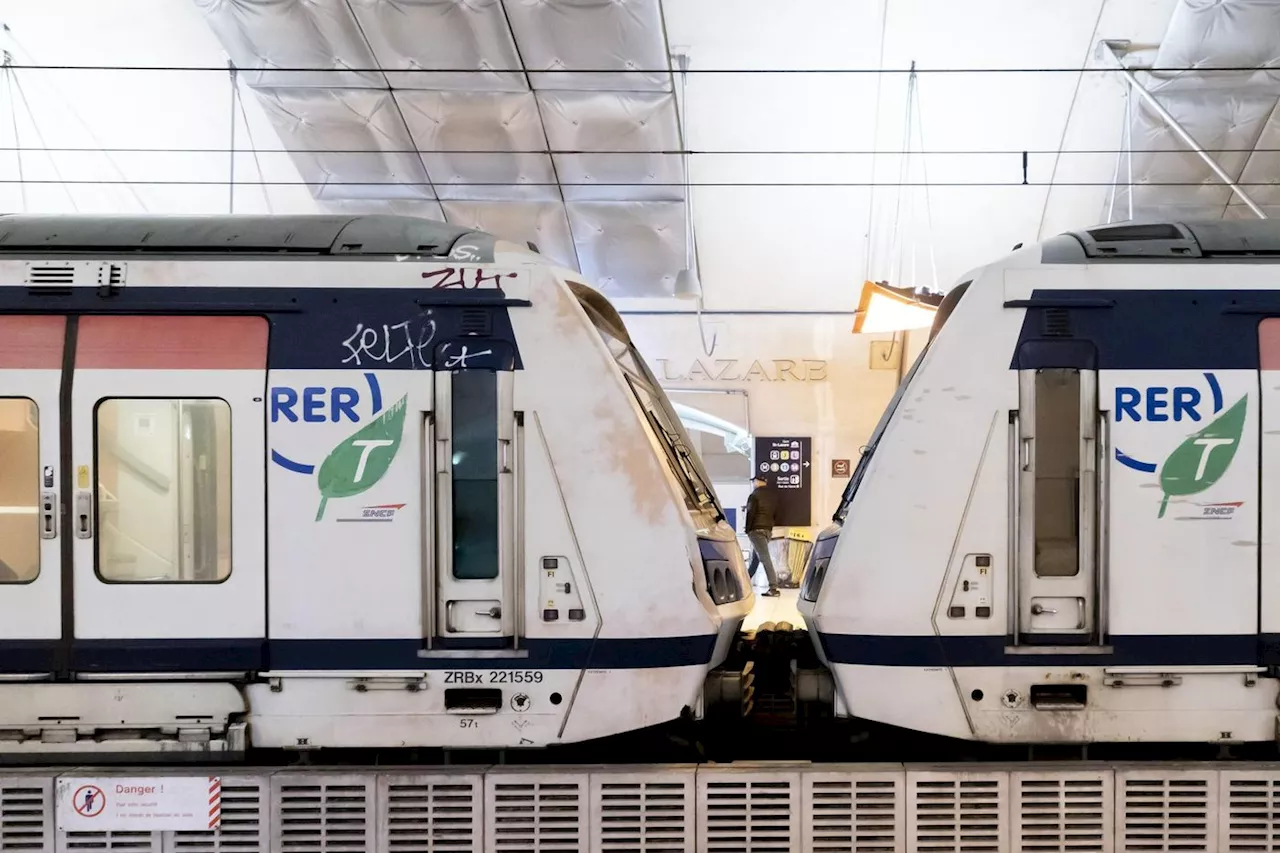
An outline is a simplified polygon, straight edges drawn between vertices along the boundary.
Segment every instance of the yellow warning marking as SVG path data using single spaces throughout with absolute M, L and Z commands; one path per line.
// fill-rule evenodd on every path
M 81 489 L 89 489 L 89 467 L 82 465 L 77 467 L 77 487 Z

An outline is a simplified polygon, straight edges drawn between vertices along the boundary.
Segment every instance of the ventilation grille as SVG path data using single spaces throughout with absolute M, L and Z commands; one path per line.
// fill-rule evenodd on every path
M 1207 851 L 1214 848 L 1216 818 L 1216 779 L 1212 774 L 1172 770 L 1165 773 L 1154 771 L 1119 774 L 1117 784 L 1121 786 L 1121 851 Z
M 901 773 L 840 774 L 834 773 L 806 774 L 805 791 L 806 802 L 803 812 L 805 838 L 802 849 L 816 853 L 893 853 L 904 848 L 902 827 L 904 811 L 901 794 Z
M 1226 771 L 1221 774 L 1222 794 L 1226 801 L 1224 812 L 1221 841 L 1218 848 L 1222 851 L 1280 851 L 1280 776 L 1270 773 L 1239 771 Z
M 1003 848 L 1002 840 L 1005 835 L 1002 817 L 1002 800 L 1008 778 L 995 773 L 970 774 L 929 772 L 908 774 L 912 800 L 908 821 L 912 841 L 911 848 L 919 853 L 940 853 L 944 851 L 964 851 L 968 853 L 995 853 Z
M 598 777 L 592 781 L 592 807 L 594 839 L 591 849 L 603 853 L 693 853 L 693 827 L 695 823 L 692 774 L 661 774 L 651 779 L 623 775 Z
M 485 309 L 466 308 L 461 311 L 461 330 L 464 335 L 490 336 L 492 332 L 491 319 L 491 313 Z
M 52 848 L 52 781 L 38 778 L 0 780 L 0 853 L 9 853 L 13 851 L 46 851 Z
M 144 831 L 134 832 L 115 831 L 113 832 L 71 832 L 60 834 L 58 838 L 57 853 L 92 853 L 92 851 L 129 851 L 129 853 L 162 853 L 161 833 Z
M 1043 334 L 1047 337 L 1070 337 L 1072 333 L 1071 328 L 1071 317 L 1068 309 L 1057 307 L 1045 309 L 1043 315 Z
M 255 780 L 224 778 L 221 790 L 221 820 L 219 828 L 213 831 L 174 831 L 171 843 L 167 850 L 173 853 L 246 853 L 269 849 L 269 816 L 264 814 L 264 790 L 261 781 Z
M 488 816 L 491 842 L 486 848 L 495 853 L 506 851 L 513 853 L 575 853 L 586 850 L 585 819 L 583 799 L 584 781 L 565 781 L 565 777 L 549 776 L 546 782 L 530 776 L 518 779 L 497 777 L 489 780 L 489 801 Z
M 276 795 L 276 810 L 280 842 L 276 849 L 281 853 L 352 853 L 374 848 L 374 828 L 369 804 L 370 795 L 367 777 L 293 777 L 273 779 Z
M 735 774 L 719 778 L 700 778 L 699 783 L 703 799 L 700 814 L 705 841 L 699 848 L 706 853 L 789 853 L 793 849 L 794 817 L 798 811 L 798 780 L 776 774 Z
M 380 789 L 380 831 L 384 838 L 378 849 L 387 853 L 449 853 L 453 851 L 480 852 L 482 831 L 480 794 L 483 785 L 479 777 L 414 776 L 386 779 Z
M 1112 847 L 1113 825 L 1111 803 L 1112 793 L 1108 778 L 1099 774 L 1043 773 L 1015 773 L 1014 778 L 1015 804 L 1014 848 L 1027 853 L 1108 853 Z
M 72 287 L 94 287 L 110 291 L 124 285 L 126 276 L 126 265 L 122 263 L 113 263 L 90 261 L 42 261 L 26 263 L 26 284 L 30 293 L 39 296 L 55 296 L 70 295 Z
M 76 263 L 34 263 L 27 266 L 27 284 L 36 287 L 72 286 L 76 280 Z

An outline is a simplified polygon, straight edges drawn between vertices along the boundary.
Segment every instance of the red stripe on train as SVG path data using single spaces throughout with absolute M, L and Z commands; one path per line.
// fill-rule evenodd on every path
M 66 319 L 59 316 L 0 316 L 0 369 L 61 369 L 65 339 Z
M 78 369 L 164 369 L 181 370 L 204 369 L 266 369 L 268 323 L 263 317 L 173 316 L 85 316 L 80 318 L 75 363 Z

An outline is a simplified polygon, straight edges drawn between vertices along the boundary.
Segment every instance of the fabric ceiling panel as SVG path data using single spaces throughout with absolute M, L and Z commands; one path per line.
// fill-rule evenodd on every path
M 670 73 L 658 70 L 670 67 L 660 4 L 659 0 L 508 0 L 504 6 L 534 89 L 578 89 L 672 91 L 673 85 Z M 616 73 L 594 74 L 590 71 L 607 71 Z M 580 70 L 588 73 L 562 73 Z
M 558 91 L 537 93 L 550 147 L 555 150 L 599 152 L 638 152 L 634 154 L 613 153 L 553 154 L 566 201 L 587 200 L 684 200 L 683 167 L 681 155 L 645 153 L 678 148 L 679 135 L 674 95 L 659 93 L 586 92 Z
M 310 182 L 313 194 L 319 199 L 352 198 L 374 199 L 417 198 L 436 198 L 418 155 L 411 153 L 413 146 L 389 90 L 279 89 L 255 90 L 284 145 L 291 150 L 304 180 Z
M 520 200 L 545 201 L 561 199 L 549 154 L 531 153 L 548 149 L 534 94 L 529 93 L 396 91 L 394 95 L 400 106 L 415 145 L 440 198 L 452 200 Z
M 248 70 L 240 77 L 257 92 L 278 135 L 316 199 L 326 208 L 352 211 L 396 210 L 482 228 L 517 242 L 533 241 L 547 257 L 579 270 L 614 296 L 670 296 L 677 273 L 686 267 L 685 177 L 680 128 L 661 0 L 195 0 L 236 65 Z M 339 71 L 294 77 L 272 70 L 283 66 L 333 68 Z
M 1138 70 L 1135 75 L 1182 127 L 1250 197 L 1263 206 L 1280 204 L 1280 193 L 1274 188 L 1280 157 L 1254 149 L 1274 147 L 1280 140 L 1280 131 L 1275 126 L 1280 79 L 1280 6 L 1270 0 L 1179 0 L 1155 55 L 1134 51 L 1124 58 L 1131 67 L 1184 68 L 1196 70 L 1158 73 Z M 1255 215 L 1204 161 L 1176 136 L 1164 120 L 1135 94 L 1131 132 L 1134 218 L 1212 219 Z M 1128 194 L 1124 186 L 1115 187 L 1116 211 L 1127 211 Z M 1119 184 L 1126 181 L 1127 169 L 1121 165 Z M 1237 71 L 1211 71 L 1216 68 L 1245 69 Z
M 1256 150 L 1249 156 L 1248 161 L 1241 174 L 1240 180 L 1251 197 L 1265 210 L 1280 206 L 1280 126 L 1277 122 L 1277 108 L 1271 112 L 1264 123 L 1262 132 L 1255 145 Z M 1227 216 L 1241 215 L 1253 219 L 1255 215 L 1232 192 Z
M 351 0 L 351 8 L 390 86 L 394 88 L 462 91 L 479 90 L 515 92 L 529 91 L 528 81 L 521 69 L 520 59 L 500 0 Z M 476 73 L 435 72 L 428 69 L 475 69 Z
M 566 205 L 582 272 L 591 279 L 591 283 L 608 296 L 649 297 L 672 296 L 676 275 L 685 265 L 685 204 L 678 202 L 573 202 Z
M 412 216 L 440 221 L 446 221 L 440 202 L 432 200 L 345 199 L 321 200 L 321 208 L 327 213 L 352 215 L 373 214 L 388 214 Z
M 571 269 L 578 269 L 577 257 L 563 204 L 557 201 L 550 203 L 445 201 L 443 207 L 449 223 L 481 230 L 522 245 L 533 241 L 541 254 Z
M 1134 201 L 1136 209 L 1168 216 L 1176 210 L 1181 217 L 1196 211 L 1214 211 L 1213 218 L 1221 217 L 1231 191 L 1211 171 L 1201 158 L 1187 147 L 1144 102 L 1136 105 L 1133 137 Z M 1250 98 L 1213 92 L 1197 91 L 1160 96 L 1162 104 L 1202 146 L 1216 152 L 1215 158 L 1229 175 L 1239 176 L 1275 104 L 1275 98 Z M 1123 191 L 1118 194 L 1118 206 L 1128 204 Z
M 1198 71 L 1153 75 L 1152 88 L 1158 90 L 1174 87 L 1184 90 L 1193 88 L 1234 89 L 1257 86 L 1275 91 L 1280 82 L 1280 68 L 1274 67 L 1280 59 L 1280 7 L 1272 0 L 1182 0 L 1175 9 L 1164 37 L 1152 63 L 1155 68 L 1194 68 Z M 1198 69 L 1229 68 L 1252 69 L 1247 71 L 1201 73 Z
M 377 63 L 348 8 L 346 0 L 194 0 L 246 82 L 252 86 L 385 88 L 386 82 L 382 74 L 365 71 L 357 72 L 348 69 L 374 69 Z M 333 70 L 299 72 L 271 71 L 278 68 L 327 69 Z

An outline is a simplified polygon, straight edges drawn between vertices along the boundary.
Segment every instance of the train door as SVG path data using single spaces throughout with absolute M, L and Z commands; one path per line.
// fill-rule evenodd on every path
M 54 648 L 62 633 L 61 590 L 61 538 L 68 533 L 58 514 L 61 469 L 60 448 L 60 393 L 66 334 L 66 318 L 58 316 L 4 316 L 0 318 L 0 667 L 9 672 L 50 673 L 55 669 Z
M 455 367 L 436 373 L 431 463 L 433 470 L 435 550 L 434 615 L 428 641 L 446 647 L 499 648 L 509 646 L 520 630 L 516 591 L 519 427 L 514 405 L 516 376 L 513 353 L 503 358 L 501 343 L 477 342 L 468 344 L 475 356 L 449 356 L 446 344 L 436 364 Z
M 1019 409 L 1016 415 L 1017 446 L 1015 465 L 1017 566 L 1015 576 L 1018 606 L 1014 634 L 1021 642 L 1076 645 L 1089 643 L 1095 632 L 1097 595 L 1098 418 L 1097 371 L 1075 368 L 1044 367 L 1019 371 Z
M 67 500 L 73 544 L 73 667 L 82 671 L 174 670 L 216 671 L 258 668 L 265 631 L 264 404 L 268 327 L 263 317 L 131 316 L 81 316 L 74 322 L 69 420 L 71 477 Z

